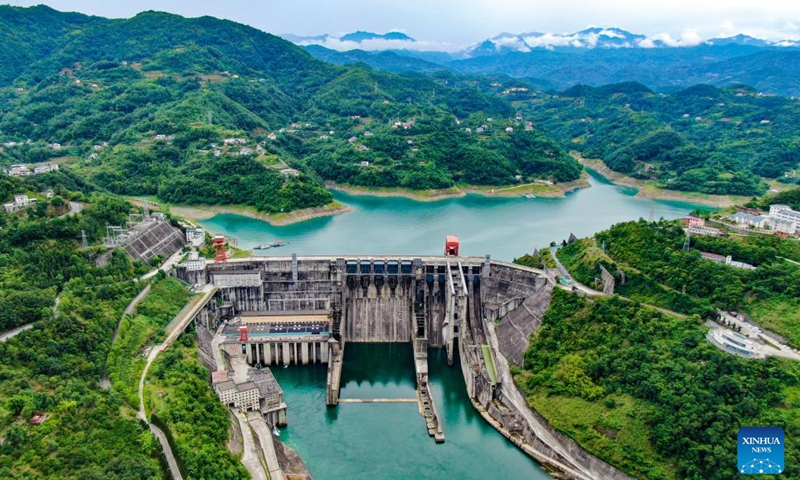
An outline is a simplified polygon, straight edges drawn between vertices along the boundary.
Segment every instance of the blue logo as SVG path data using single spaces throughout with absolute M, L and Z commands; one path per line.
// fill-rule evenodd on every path
M 784 459 L 784 431 L 778 427 L 741 427 L 738 433 L 738 471 L 743 474 L 781 474 L 785 468 Z

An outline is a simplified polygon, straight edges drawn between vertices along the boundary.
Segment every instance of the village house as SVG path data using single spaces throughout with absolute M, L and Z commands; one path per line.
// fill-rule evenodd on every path
M 37 174 L 41 174 L 58 171 L 58 169 L 59 169 L 57 164 L 43 164 L 45 165 L 36 166 L 34 169 L 34 174 L 39 175 Z
M 13 203 L 7 203 L 3 205 L 6 213 L 10 213 L 21 209 L 27 207 L 32 204 L 37 202 L 37 198 L 30 198 L 25 194 L 15 194 Z
M 748 269 L 752 269 L 750 270 L 757 268 L 752 265 L 742 262 L 734 261 L 730 255 L 726 256 L 721 255 L 707 252 L 700 252 L 703 259 L 714 261 L 714 262 L 728 265 L 737 268 Z
M 31 171 L 27 166 L 19 164 L 12 164 L 8 170 L 8 175 L 13 176 L 26 176 L 31 175 Z

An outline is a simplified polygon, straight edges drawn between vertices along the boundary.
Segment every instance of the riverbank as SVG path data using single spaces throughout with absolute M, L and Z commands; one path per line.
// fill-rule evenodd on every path
M 584 173 L 577 181 L 554 184 L 534 183 L 506 186 L 486 186 L 466 185 L 456 186 L 446 189 L 422 190 L 415 190 L 400 188 L 388 188 L 384 187 L 374 188 L 326 182 L 326 186 L 331 190 L 343 192 L 352 195 L 384 197 L 401 197 L 426 202 L 463 197 L 470 193 L 490 197 L 518 197 L 530 194 L 538 197 L 555 198 L 565 197 L 566 194 L 581 188 L 589 188 L 588 174 Z
M 140 206 L 157 207 L 165 207 L 174 215 L 194 221 L 200 221 L 207 220 L 219 214 L 234 214 L 264 221 L 273 226 L 284 226 L 320 217 L 331 216 L 354 211 L 351 207 L 336 201 L 324 206 L 303 209 L 285 213 L 269 214 L 258 211 L 254 207 L 239 205 L 201 205 L 169 204 L 157 203 L 149 199 L 127 198 L 133 203 Z
M 585 167 L 600 175 L 615 185 L 637 189 L 636 197 L 663 200 L 692 202 L 719 208 L 726 208 L 747 203 L 751 197 L 728 195 L 714 195 L 695 192 L 688 192 L 659 188 L 651 181 L 636 179 L 612 170 L 601 160 L 583 158 L 578 152 L 572 152 L 573 157 Z

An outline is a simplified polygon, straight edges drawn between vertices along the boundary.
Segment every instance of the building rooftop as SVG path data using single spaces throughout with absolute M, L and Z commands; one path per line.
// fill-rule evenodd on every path
M 277 395 L 281 396 L 283 392 L 277 381 L 274 377 L 271 371 L 268 369 L 250 369 L 249 372 L 252 382 L 255 383 L 262 397 L 269 397 Z
M 222 383 L 223 382 L 227 381 L 229 378 L 228 372 L 224 370 L 220 370 L 212 373 L 212 384 Z
M 752 222 L 760 222 L 766 219 L 761 216 L 752 215 L 747 213 L 742 212 L 738 212 L 731 217 L 738 220 Z
M 216 388 L 220 391 L 226 391 L 236 389 L 237 387 L 236 383 L 232 380 L 229 380 L 222 382 L 215 385 Z
M 726 260 L 726 257 L 722 255 L 706 252 L 701 252 L 701 256 L 704 258 L 711 260 L 723 262 Z
M 251 390 L 258 389 L 257 385 L 253 382 L 249 381 L 244 383 L 236 384 L 236 388 L 238 392 L 243 392 Z
M 788 207 L 786 207 L 786 208 L 778 210 L 779 214 L 788 216 L 796 221 L 800 222 L 800 212 L 795 211 Z
M 285 311 L 253 312 L 241 312 L 242 322 L 250 327 L 253 324 L 286 323 L 327 323 L 329 319 L 327 310 L 315 311 L 308 311 L 289 310 Z

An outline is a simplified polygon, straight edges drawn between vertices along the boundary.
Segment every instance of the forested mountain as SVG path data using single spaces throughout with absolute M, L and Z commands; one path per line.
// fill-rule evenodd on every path
M 528 393 L 528 402 L 557 429 L 571 436 L 588 450 L 639 479 L 740 479 L 735 470 L 717 466 L 735 464 L 735 449 L 716 447 L 735 444 L 738 428 L 750 425 L 776 425 L 788 432 L 800 432 L 797 399 L 800 388 L 800 363 L 776 356 L 761 360 L 744 359 L 716 348 L 705 338 L 710 328 L 703 324 L 717 309 L 744 312 L 763 328 L 784 335 L 793 348 L 800 344 L 798 323 L 800 308 L 800 243 L 771 236 L 692 237 L 689 251 L 684 250 L 685 232 L 679 221 L 639 222 L 620 223 L 590 238 L 580 239 L 558 250 L 557 256 L 577 281 L 594 286 L 602 266 L 617 277 L 615 297 L 588 300 L 555 288 L 552 301 L 538 331 L 532 335 L 523 368 L 517 371 L 516 381 Z M 751 263 L 756 269 L 743 269 L 702 259 L 700 251 L 732 256 L 737 260 Z M 785 475 L 789 478 L 800 476 L 800 449 L 792 445 L 786 449 Z M 659 311 L 651 305 L 687 314 L 685 319 Z M 760 388 L 747 388 L 757 382 Z
M 530 178 L 569 181 L 579 177 L 581 167 L 554 141 L 541 131 L 507 128 L 517 124 L 508 101 L 482 93 L 465 83 L 453 84 L 446 78 L 393 75 L 364 66 L 340 67 L 320 62 L 295 45 L 250 27 L 208 17 L 189 19 L 165 13 L 145 12 L 130 19 L 109 20 L 64 13 L 61 30 L 47 33 L 53 38 L 36 55 L 38 60 L 0 82 L 0 136 L 5 144 L 0 159 L 5 164 L 46 160 L 53 157 L 78 157 L 69 164 L 115 194 L 156 195 L 170 202 L 205 203 L 246 203 L 269 213 L 323 205 L 332 200 L 322 180 L 369 186 L 388 186 L 421 189 L 450 187 L 457 182 L 502 185 Z M 8 37 L 34 35 L 49 28 L 49 19 L 63 15 L 44 7 L 31 10 L 0 6 Z M 465 130 L 471 126 L 481 131 L 469 136 Z M 13 60 L 24 65 L 29 57 Z
M 521 102 L 519 108 L 537 124 L 555 135 L 562 143 L 580 151 L 587 158 L 602 158 L 612 169 L 637 178 L 656 180 L 662 187 L 716 194 L 759 195 L 767 189 L 758 177 L 783 178 L 800 164 L 800 134 L 795 127 L 800 121 L 800 103 L 793 99 L 765 95 L 745 86 L 722 89 L 705 85 L 694 86 L 671 94 L 656 93 L 639 83 L 623 83 L 598 88 L 578 86 L 554 95 L 540 95 Z
M 578 84 L 595 86 L 628 81 L 640 82 L 657 91 L 672 91 L 700 84 L 726 87 L 737 84 L 746 84 L 763 92 L 784 95 L 800 95 L 800 45 L 795 41 L 768 42 L 743 35 L 727 38 L 711 39 L 696 46 L 682 46 L 615 28 L 593 28 L 570 34 L 558 34 L 537 32 L 517 34 L 504 33 L 457 52 L 433 52 L 396 49 L 398 45 L 386 42 L 386 50 L 375 50 L 375 44 L 368 53 L 359 49 L 339 52 L 322 47 L 340 48 L 342 44 L 326 36 L 300 38 L 289 36 L 318 58 L 338 64 L 366 63 L 374 67 L 391 71 L 408 71 L 427 72 L 439 69 L 470 75 L 496 76 L 503 75 L 523 79 L 545 88 L 566 89 Z M 396 53 L 400 58 L 382 56 L 387 52 Z

